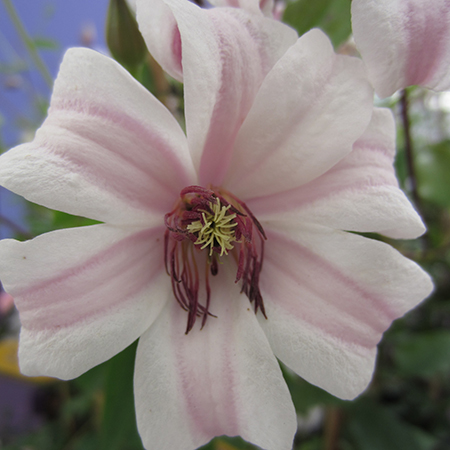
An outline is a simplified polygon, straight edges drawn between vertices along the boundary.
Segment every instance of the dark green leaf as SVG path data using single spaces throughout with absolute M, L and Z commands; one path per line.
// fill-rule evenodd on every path
M 322 450 L 325 448 L 324 443 L 323 437 L 315 437 L 311 439 L 305 442 L 304 443 L 303 439 L 301 445 L 296 449 L 301 450 Z
M 134 365 L 136 346 L 136 342 L 109 361 L 106 373 L 104 410 L 100 438 L 100 450 L 142 450 L 143 448 L 137 430 L 135 414 L 133 390 L 133 381 Z
M 416 162 L 416 168 L 418 181 L 419 193 L 421 197 L 441 206 L 450 207 L 450 141 L 447 140 L 440 143 L 427 147 L 422 148 L 417 151 Z
M 419 334 L 406 336 L 395 347 L 394 360 L 402 374 L 413 376 L 431 376 L 438 372 L 442 372 L 450 370 L 450 331 L 440 330 L 436 331 L 424 332 Z
M 108 46 L 114 58 L 125 67 L 134 75 L 140 65 L 143 61 L 147 52 L 146 45 L 140 32 L 135 18 L 128 6 L 126 0 L 110 0 L 106 26 L 106 38 Z
M 351 33 L 351 19 L 350 8 L 351 4 L 350 0 L 297 0 L 296 2 L 288 4 L 283 17 L 283 21 L 287 23 L 297 30 L 300 36 L 311 29 L 317 27 L 323 30 L 330 38 L 335 48 L 347 40 Z
M 421 430 L 404 422 L 388 409 L 381 406 L 372 400 L 367 398 L 362 398 L 348 406 L 347 410 L 349 413 L 347 425 L 350 437 L 354 444 L 356 449 L 371 450 L 430 450 L 435 442 L 435 439 Z

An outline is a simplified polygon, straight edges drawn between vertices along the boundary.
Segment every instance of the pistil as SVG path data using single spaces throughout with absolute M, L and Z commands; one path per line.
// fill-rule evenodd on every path
M 172 288 L 176 299 L 182 308 L 188 312 L 186 335 L 193 327 L 197 317 L 202 316 L 202 328 L 205 324 L 207 317 L 214 315 L 209 311 L 211 290 L 209 283 L 209 274 L 216 276 L 219 269 L 219 258 L 232 254 L 237 263 L 236 283 L 242 279 L 242 290 L 255 306 L 255 314 L 259 308 L 265 317 L 263 301 L 259 289 L 259 276 L 261 271 L 265 236 L 263 229 L 246 205 L 230 193 L 222 189 L 206 189 L 199 186 L 189 186 L 181 191 L 179 199 L 173 211 L 165 215 L 166 232 L 165 237 L 165 259 L 166 269 L 172 280 Z M 207 249 L 205 273 L 205 302 L 199 302 L 200 275 L 197 266 L 201 259 L 200 252 Z

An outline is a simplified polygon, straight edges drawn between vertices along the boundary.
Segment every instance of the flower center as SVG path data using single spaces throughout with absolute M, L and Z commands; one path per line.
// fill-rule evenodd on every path
M 202 317 L 202 328 L 206 322 L 207 317 L 214 315 L 209 311 L 211 291 L 209 283 L 209 274 L 215 276 L 219 272 L 219 257 L 232 255 L 237 264 L 236 282 L 242 281 L 242 290 L 254 305 L 255 313 L 260 309 L 266 318 L 262 297 L 259 288 L 259 278 L 262 268 L 264 244 L 266 237 L 260 224 L 245 204 L 229 192 L 222 189 L 214 188 L 207 189 L 199 186 L 189 186 L 182 190 L 174 210 L 165 215 L 165 263 L 167 272 L 171 278 L 174 295 L 180 306 L 188 312 L 186 335 L 193 327 L 197 317 Z M 203 303 L 199 298 L 200 274 L 198 268 L 200 261 L 205 261 L 205 273 L 204 280 L 205 286 Z M 202 250 L 207 250 L 206 258 L 201 257 Z
M 235 241 L 235 234 L 233 228 L 239 225 L 233 220 L 237 215 L 228 213 L 231 205 L 226 206 L 222 206 L 219 197 L 216 202 L 209 205 L 213 212 L 203 211 L 200 219 L 191 223 L 186 227 L 188 231 L 197 237 L 196 246 L 201 245 L 200 249 L 210 248 L 209 256 L 212 256 L 213 252 L 216 248 L 220 248 L 220 257 L 225 253 L 227 255 L 229 250 L 233 249 L 232 241 Z

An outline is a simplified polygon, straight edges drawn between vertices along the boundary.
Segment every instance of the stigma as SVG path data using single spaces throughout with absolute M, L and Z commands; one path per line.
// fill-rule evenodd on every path
M 265 234 L 262 227 L 245 203 L 224 189 L 211 187 L 189 186 L 182 190 L 173 210 L 165 215 L 165 262 L 166 270 L 171 279 L 174 296 L 180 306 L 188 313 L 186 331 L 186 335 L 194 326 L 197 318 L 201 317 L 201 328 L 205 325 L 207 318 L 214 315 L 210 310 L 211 290 L 209 280 L 210 275 L 214 276 L 218 274 L 221 259 L 232 258 L 235 262 L 237 269 L 235 283 L 242 282 L 241 290 L 254 305 L 255 314 L 259 309 L 266 318 L 263 301 L 259 288 L 259 280 L 263 262 Z M 200 272 L 200 265 L 204 265 L 204 273 Z M 201 279 L 205 287 L 200 289 Z

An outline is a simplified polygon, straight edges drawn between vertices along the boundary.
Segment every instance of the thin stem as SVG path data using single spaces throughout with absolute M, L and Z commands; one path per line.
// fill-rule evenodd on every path
M 325 421 L 324 438 L 324 450 L 338 450 L 340 432 L 343 419 L 343 415 L 341 409 L 338 407 L 331 406 L 327 408 Z
M 417 180 L 414 163 L 414 155 L 411 132 L 408 110 L 409 105 L 407 92 L 404 88 L 401 95 L 401 114 L 404 132 L 405 149 L 407 168 L 412 198 L 419 213 L 421 209 L 421 201 L 418 192 Z
M 3 2 L 12 22 L 23 42 L 33 62 L 50 88 L 52 87 L 53 83 L 53 79 L 51 75 L 37 51 L 36 46 L 33 41 L 28 34 L 19 17 L 11 1 L 12 0 L 3 0 Z

